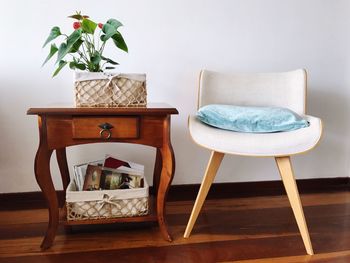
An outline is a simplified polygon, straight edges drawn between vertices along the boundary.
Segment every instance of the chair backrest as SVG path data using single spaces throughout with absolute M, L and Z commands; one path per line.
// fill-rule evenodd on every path
M 278 73 L 248 73 L 226 74 L 205 70 L 201 70 L 198 103 L 198 108 L 210 104 L 230 104 L 244 106 L 275 106 L 288 108 L 299 114 L 305 114 L 306 109 L 306 97 L 307 77 L 305 69 L 299 69 L 294 71 Z

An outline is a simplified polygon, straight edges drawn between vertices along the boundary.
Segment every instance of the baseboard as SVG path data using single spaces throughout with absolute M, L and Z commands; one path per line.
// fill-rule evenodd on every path
M 263 181 L 261 182 L 217 183 L 213 184 L 208 194 L 207 199 L 214 199 L 238 197 L 271 196 L 285 194 L 284 188 L 281 181 Z M 41 192 L 4 193 L 0 194 L 0 210 L 14 210 L 27 209 L 42 208 L 46 207 L 45 201 Z M 337 178 L 329 178 L 305 179 L 297 180 L 298 188 L 300 193 L 313 193 L 350 190 L 350 177 L 339 177 Z M 198 184 L 188 184 L 184 185 L 171 185 L 168 195 L 168 201 L 173 201 L 194 200 L 198 192 L 200 185 Z M 64 201 L 64 193 L 62 190 L 57 192 L 60 205 L 62 205 Z M 153 193 L 153 188 L 151 187 L 149 192 Z
M 225 183 L 214 183 L 211 188 L 206 199 L 214 199 L 238 197 L 272 196 L 285 194 L 284 187 L 282 181 L 278 180 L 278 181 L 245 182 Z M 308 193 L 339 191 L 350 190 L 350 177 L 339 177 L 337 178 L 328 178 L 306 179 L 301 179 L 297 180 L 299 192 L 303 194 Z M 193 184 L 189 185 L 175 185 L 170 188 L 168 200 L 170 201 L 187 200 L 194 200 L 198 192 L 200 185 L 198 184 Z

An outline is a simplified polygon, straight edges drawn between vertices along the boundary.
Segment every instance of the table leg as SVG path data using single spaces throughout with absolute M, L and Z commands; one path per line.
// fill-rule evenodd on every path
M 36 154 L 35 160 L 34 169 L 36 180 L 43 194 L 47 204 L 49 211 L 49 221 L 47 230 L 44 238 L 41 244 L 41 248 L 45 249 L 49 248 L 52 244 L 56 233 L 59 221 L 59 214 L 58 201 L 55 189 L 52 180 L 50 170 L 50 159 L 53 151 L 48 149 L 46 133 L 46 124 L 45 117 L 39 117 L 39 124 L 40 140 L 39 147 Z
M 56 149 L 56 156 L 60 172 L 62 180 L 64 195 L 65 195 L 66 191 L 67 188 L 70 181 L 69 169 L 68 167 L 66 153 L 66 148 L 59 148 L 61 149 Z M 68 233 L 72 233 L 72 226 L 68 225 L 64 225 L 65 232 Z M 65 197 L 64 198 L 62 203 L 65 210 L 67 209 L 66 208 L 64 204 L 65 202 Z M 66 215 L 66 211 L 64 212 Z
M 64 192 L 67 188 L 70 181 L 69 171 L 67 161 L 66 152 L 66 148 L 62 148 L 60 149 L 56 149 L 56 155 L 59 168 L 61 175 Z
M 172 238 L 168 231 L 168 229 L 165 217 L 165 207 L 167 195 L 168 191 L 174 175 L 175 167 L 175 159 L 173 150 L 170 139 L 170 115 L 165 120 L 163 138 L 164 142 L 163 143 L 163 147 L 161 148 L 162 164 L 162 169 L 160 179 L 158 192 L 157 199 L 157 214 L 159 226 L 164 239 L 172 242 Z
M 58 225 L 59 218 L 59 214 L 58 201 L 56 193 L 52 180 L 50 172 L 50 158 L 53 150 L 46 150 L 44 146 L 39 146 L 36 156 L 35 161 L 35 174 L 37 182 L 45 198 L 49 211 L 49 222 L 45 237 L 41 244 L 41 248 L 45 249 L 49 248 L 52 244 L 55 236 Z
M 156 150 L 156 158 L 154 167 L 153 182 L 153 192 L 156 196 L 157 195 L 159 187 L 159 183 L 162 169 L 162 157 L 161 150 L 162 149 L 158 148 Z

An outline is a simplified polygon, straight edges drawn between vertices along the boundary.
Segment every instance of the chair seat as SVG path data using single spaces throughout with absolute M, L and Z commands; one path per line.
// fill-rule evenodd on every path
M 218 152 L 240 155 L 251 156 L 289 156 L 307 151 L 313 148 L 319 141 L 322 133 L 322 123 L 320 119 L 315 117 L 306 115 L 305 118 L 309 121 L 310 125 L 309 127 L 287 132 L 265 133 L 243 133 L 225 130 L 213 127 L 205 124 L 200 121 L 194 116 L 189 116 L 189 127 L 190 133 L 194 141 L 201 146 Z

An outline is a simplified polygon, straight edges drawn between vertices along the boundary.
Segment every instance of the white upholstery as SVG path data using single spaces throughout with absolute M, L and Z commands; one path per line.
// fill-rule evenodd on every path
M 249 133 L 242 133 L 224 130 L 212 127 L 201 122 L 194 116 L 189 116 L 189 128 L 191 136 L 196 143 L 211 150 L 224 153 L 251 156 L 288 156 L 304 152 L 314 147 L 318 142 L 322 133 L 322 125 L 321 120 L 315 117 L 305 115 L 306 85 L 306 71 L 303 69 L 281 73 L 234 74 L 225 74 L 204 70 L 201 72 L 199 94 L 198 107 L 210 104 L 226 104 L 256 106 L 278 106 L 288 108 L 305 117 L 310 123 L 310 127 L 287 132 L 257 134 Z
M 276 106 L 288 108 L 299 114 L 305 114 L 306 86 L 306 71 L 303 69 L 293 71 L 280 73 L 254 73 L 226 74 L 205 70 L 201 71 L 198 108 L 209 104 L 228 104 L 244 106 Z
M 189 116 L 189 129 L 193 140 L 198 144 L 203 147 L 219 152 L 231 154 L 251 156 L 288 156 L 304 152 L 314 147 L 318 142 L 321 136 L 322 125 L 320 119 L 310 116 L 305 116 L 310 123 L 309 127 L 287 132 L 269 133 L 258 134 L 256 133 L 243 133 L 230 131 L 217 128 L 207 125 L 198 120 L 195 116 Z

